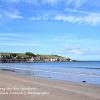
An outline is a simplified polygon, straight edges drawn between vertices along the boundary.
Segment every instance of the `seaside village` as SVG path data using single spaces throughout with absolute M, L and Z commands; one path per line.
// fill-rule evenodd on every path
M 62 56 L 54 55 L 40 55 L 38 54 L 36 55 L 30 52 L 26 52 L 25 54 L 11 53 L 4 53 L 0 54 L 0 62 L 3 63 L 17 62 L 66 62 L 69 61 L 67 62 L 74 61 L 72 59 L 63 57 Z

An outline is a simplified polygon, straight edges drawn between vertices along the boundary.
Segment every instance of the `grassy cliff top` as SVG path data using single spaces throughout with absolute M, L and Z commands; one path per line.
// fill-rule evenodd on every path
M 33 55 L 42 57 L 47 58 L 65 58 L 65 57 L 57 55 L 52 55 L 54 54 L 50 55 L 45 55 L 45 54 L 43 55 L 39 54 L 28 53 L 30 52 L 27 53 L 29 54 L 25 53 L 11 53 L 4 52 L 0 53 L 0 55 L 4 55 L 9 56 L 10 55 L 14 55 L 22 57 L 27 57 L 29 55 L 28 54 Z

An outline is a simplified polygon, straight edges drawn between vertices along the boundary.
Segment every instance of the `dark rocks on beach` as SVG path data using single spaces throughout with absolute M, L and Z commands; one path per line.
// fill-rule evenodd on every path
M 2 69 L 0 70 L 6 71 L 15 72 L 15 70 L 11 69 Z
M 84 83 L 87 81 L 82 81 Z
M 34 76 L 34 71 L 32 75 Z

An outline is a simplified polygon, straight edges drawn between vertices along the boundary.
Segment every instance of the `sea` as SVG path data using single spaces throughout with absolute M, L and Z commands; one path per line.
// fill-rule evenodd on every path
M 61 80 L 75 82 L 84 83 L 82 82 L 87 83 L 100 85 L 100 61 L 80 61 L 78 62 L 41 62 L 25 63 L 0 63 L 0 69 L 2 70 L 6 69 L 5 72 L 6 71 L 12 71 L 17 73 L 18 74 L 25 75 L 33 77 L 35 76 L 49 78 L 55 80 Z M 6 70 L 8 69 L 10 69 L 10 70 Z

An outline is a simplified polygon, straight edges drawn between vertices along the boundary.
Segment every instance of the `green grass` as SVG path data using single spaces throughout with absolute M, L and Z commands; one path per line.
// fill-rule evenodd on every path
M 12 54 L 15 54 L 20 57 L 26 57 L 28 56 L 24 53 L 13 53 L 7 52 L 9 53 L 5 52 L 1 52 L 3 53 L 0 53 L 0 55 L 4 55 L 8 56 Z M 64 57 L 57 55 L 46 55 L 36 54 L 34 55 L 46 58 L 64 58 Z

